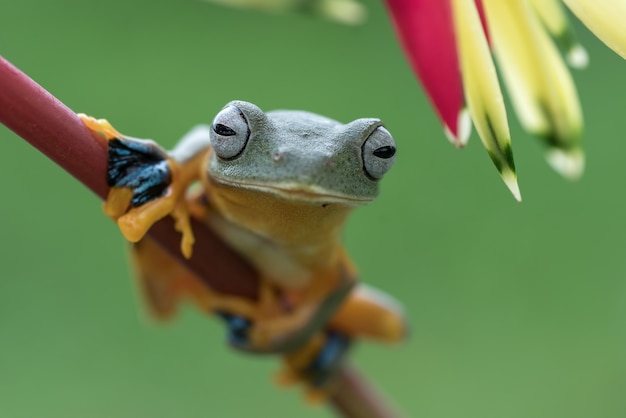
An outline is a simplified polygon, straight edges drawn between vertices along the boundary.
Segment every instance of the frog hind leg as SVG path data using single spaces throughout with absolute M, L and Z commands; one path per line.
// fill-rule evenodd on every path
M 400 304 L 390 296 L 379 290 L 360 283 L 348 297 L 330 320 L 329 327 L 352 337 L 362 338 L 389 343 L 396 343 L 405 340 L 408 334 L 408 326 L 404 312 Z
M 147 237 L 132 245 L 131 258 L 137 280 L 140 293 L 150 315 L 157 320 L 167 320 L 174 317 L 180 304 L 185 301 L 192 301 L 200 311 L 207 313 L 211 313 L 213 309 L 213 302 L 214 294 L 195 276 L 181 264 L 179 260 L 171 255 L 150 238 Z
M 200 311 L 206 314 L 229 312 L 231 317 L 244 319 L 259 317 L 254 303 L 238 297 L 219 293 L 210 288 L 207 284 L 189 270 L 177 259 L 150 238 L 147 237 L 132 245 L 131 258 L 139 285 L 140 292 L 147 305 L 149 311 L 154 318 L 166 320 L 174 316 L 180 303 L 189 301 Z M 228 324 L 232 331 L 233 325 Z M 233 332 L 240 332 L 235 329 Z
M 280 386 L 289 386 L 304 384 L 305 388 L 305 399 L 312 404 L 320 404 L 327 400 L 334 390 L 334 379 L 344 361 L 346 354 L 352 346 L 352 338 L 343 333 L 332 330 L 325 330 L 312 337 L 308 342 L 297 349 L 283 356 L 284 367 L 277 373 L 275 381 Z
M 287 386 L 302 383 L 306 384 L 306 399 L 312 403 L 320 403 L 326 401 L 333 392 L 333 378 L 344 360 L 345 354 L 356 339 L 364 338 L 381 342 L 394 343 L 403 341 L 408 333 L 408 328 L 403 310 L 399 303 L 381 291 L 360 283 L 349 295 L 330 320 L 325 331 L 317 334 L 304 345 L 283 357 L 284 367 L 277 376 L 277 383 L 282 386 Z
M 173 318 L 177 312 L 178 307 L 182 297 L 182 287 L 180 281 L 180 273 L 177 261 L 158 246 L 155 242 L 148 238 L 144 239 L 132 245 L 131 258 L 140 294 L 151 317 L 163 321 Z

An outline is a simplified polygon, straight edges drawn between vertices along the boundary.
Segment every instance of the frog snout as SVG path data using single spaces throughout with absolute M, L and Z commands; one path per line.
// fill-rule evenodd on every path
M 288 147 L 281 147 L 272 151 L 271 156 L 271 160 L 277 166 L 282 166 L 291 170 L 298 171 L 302 173 L 324 171 L 335 168 L 337 157 L 334 153 L 312 152 L 303 152 L 303 150 L 295 150 Z

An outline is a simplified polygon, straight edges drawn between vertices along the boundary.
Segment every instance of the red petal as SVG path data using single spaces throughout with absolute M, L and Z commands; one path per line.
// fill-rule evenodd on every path
M 459 138 L 459 117 L 464 105 L 464 98 L 456 48 L 451 5 L 449 0 L 386 0 L 387 5 L 393 19 L 396 31 L 411 65 L 421 81 L 428 95 L 440 118 L 454 137 L 456 145 L 463 145 L 465 138 Z
M 491 43 L 489 37 L 489 33 L 488 29 L 487 20 L 483 5 L 482 0 L 475 0 L 476 7 L 478 11 L 481 21 L 484 33 L 488 43 L 489 43 L 491 47 Z

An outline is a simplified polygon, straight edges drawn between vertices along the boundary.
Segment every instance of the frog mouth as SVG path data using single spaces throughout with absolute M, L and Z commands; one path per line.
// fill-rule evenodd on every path
M 228 180 L 214 176 L 215 180 L 224 185 L 232 187 L 258 191 L 264 193 L 270 194 L 286 200 L 315 203 L 324 206 L 333 203 L 337 203 L 351 205 L 362 205 L 371 202 L 374 198 L 358 198 L 346 195 L 317 186 L 312 185 L 304 186 L 302 184 L 286 182 L 277 183 L 272 185 L 238 181 Z

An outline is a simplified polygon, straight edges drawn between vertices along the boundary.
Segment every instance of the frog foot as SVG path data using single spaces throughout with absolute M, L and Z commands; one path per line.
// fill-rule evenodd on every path
M 194 240 L 189 220 L 189 215 L 184 198 L 185 186 L 176 181 L 180 169 L 178 163 L 169 157 L 165 151 L 152 141 L 125 137 L 112 127 L 110 123 L 103 119 L 97 119 L 84 115 L 79 115 L 84 124 L 90 129 L 105 136 L 108 146 L 107 182 L 110 189 L 103 207 L 105 214 L 115 220 L 126 239 L 132 242 L 138 242 L 155 222 L 168 215 L 172 215 L 176 221 L 175 228 L 182 233 L 181 250 L 186 257 L 190 258 Z
M 326 331 L 326 339 L 322 348 L 317 354 L 313 360 L 302 372 L 312 388 L 320 390 L 324 388 L 332 379 L 335 375 L 345 356 L 351 345 L 351 340 L 347 335 L 333 331 Z
M 277 385 L 288 386 L 304 383 L 307 385 L 305 397 L 309 403 L 317 404 L 326 401 L 330 393 L 331 382 L 339 369 L 351 344 L 351 340 L 347 335 L 334 331 L 326 331 L 324 334 L 319 334 L 303 347 L 289 354 L 285 358 L 286 367 L 280 371 L 276 378 Z
M 157 145 L 149 141 L 125 138 L 114 138 L 109 140 L 108 155 L 107 181 L 109 186 L 114 189 L 125 189 L 126 191 L 122 193 L 115 192 L 106 202 L 105 210 L 109 216 L 118 218 L 127 212 L 128 206 L 136 208 L 166 195 L 172 180 L 172 173 L 168 163 L 167 156 Z M 130 196 L 130 201 L 125 202 Z
M 179 169 L 177 163 L 166 155 L 163 150 L 151 141 L 125 138 L 116 138 L 109 141 L 109 154 L 107 180 L 111 188 L 104 206 L 105 213 L 116 220 L 124 236 L 131 242 L 136 242 L 141 239 L 152 225 L 163 217 L 170 215 L 175 219 L 175 228 L 182 233 L 181 250 L 187 259 L 191 256 L 194 240 L 184 195 L 184 187 L 176 182 L 176 175 Z

